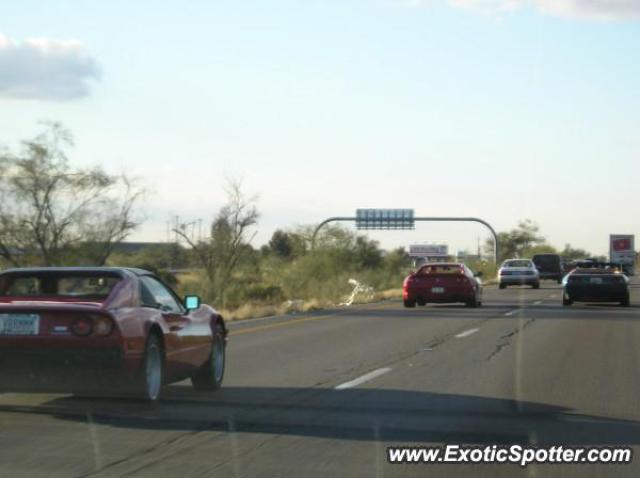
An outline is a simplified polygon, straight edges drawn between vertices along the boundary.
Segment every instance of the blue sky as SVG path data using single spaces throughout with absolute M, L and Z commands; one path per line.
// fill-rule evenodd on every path
M 243 177 L 247 193 L 258 195 L 262 217 L 256 244 L 267 241 L 274 229 L 317 222 L 328 216 L 351 214 L 356 207 L 414 207 L 418 215 L 461 215 L 482 217 L 501 230 L 514 227 L 520 219 L 533 218 L 553 245 L 570 244 L 605 253 L 609 233 L 639 233 L 640 227 L 634 213 L 640 205 L 636 187 L 640 181 L 640 8 L 630 0 L 604 0 L 595 7 L 587 0 L 435 0 L 269 1 L 131 2 L 25 1 L 0 3 L 0 31 L 6 48 L 16 49 L 35 36 L 45 42 L 76 40 L 62 55 L 49 55 L 65 75 L 41 78 L 27 89 L 17 89 L 10 58 L 3 63 L 0 40 L 0 143 L 11 145 L 36 133 L 39 119 L 61 120 L 74 134 L 77 144 L 71 155 L 74 164 L 101 164 L 111 172 L 125 171 L 141 178 L 151 191 L 143 208 L 148 219 L 133 238 L 145 240 L 164 240 L 166 219 L 175 213 L 188 220 L 211 217 L 224 200 L 224 177 Z M 487 235 L 479 225 L 420 225 L 415 232 L 372 234 L 387 247 L 427 241 L 447 241 L 453 249 L 475 248 L 477 237 Z M 50 84 L 62 78 L 65 88 Z

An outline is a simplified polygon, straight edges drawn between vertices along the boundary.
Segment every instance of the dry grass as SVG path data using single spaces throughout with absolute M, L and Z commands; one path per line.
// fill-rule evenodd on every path
M 226 320 L 232 321 L 273 316 L 280 316 L 289 314 L 309 312 L 328 308 L 337 307 L 337 302 L 326 299 L 313 298 L 308 300 L 295 300 L 277 304 L 272 304 L 261 302 L 248 302 L 237 308 L 225 309 L 219 310 Z M 352 304 L 362 304 L 402 298 L 402 288 L 393 288 L 384 290 L 375 291 L 372 297 L 357 296 Z M 195 293 L 194 286 L 202 282 L 202 275 L 200 271 L 192 271 L 179 273 L 179 280 L 184 284 L 189 284 L 189 293 Z M 483 284 L 488 285 L 496 282 L 495 279 L 484 279 Z
M 322 309 L 332 304 L 322 302 L 316 299 L 307 301 L 295 301 L 292 303 L 284 303 L 275 305 L 271 304 L 245 304 L 237 309 L 227 310 L 221 310 L 220 312 L 225 319 L 231 321 L 282 315 L 293 313 L 307 312 Z
M 184 271 L 176 272 L 175 275 L 179 282 L 196 282 L 202 279 L 203 273 L 198 270 L 192 270 L 190 271 Z
M 242 320 L 254 318 L 267 317 L 320 310 L 336 306 L 330 301 L 315 299 L 304 301 L 292 301 L 277 305 L 265 304 L 246 304 L 236 309 L 228 310 L 221 310 L 220 312 L 226 320 L 231 321 Z M 402 289 L 390 289 L 374 293 L 373 299 L 369 301 L 356 301 L 353 303 L 369 303 L 392 299 L 397 299 L 402 297 Z
M 246 304 L 236 309 L 230 310 L 221 310 L 220 312 L 226 321 L 231 321 L 279 315 L 283 315 L 287 313 L 286 307 L 282 305 Z
M 393 288 L 395 289 L 390 289 L 382 291 L 376 292 L 374 295 L 374 302 L 377 301 L 393 299 L 398 299 L 402 298 L 402 288 Z
M 311 300 L 303 302 L 302 312 L 307 312 L 311 311 L 320 310 L 324 308 L 331 307 L 329 306 L 333 305 L 326 301 L 321 301 L 317 299 L 311 299 Z

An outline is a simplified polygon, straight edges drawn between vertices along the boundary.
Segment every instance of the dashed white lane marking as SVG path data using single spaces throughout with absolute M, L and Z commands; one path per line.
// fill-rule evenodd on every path
M 510 316 L 517 312 L 518 312 L 519 309 L 515 309 L 505 313 L 504 316 Z
M 336 390 L 348 389 L 359 385 L 376 378 L 392 370 L 391 368 L 387 367 L 383 368 L 380 368 L 359 377 L 351 381 L 340 384 L 335 387 Z
M 539 305 L 543 302 L 541 301 L 536 301 L 535 300 L 534 305 Z
M 557 298 L 557 294 L 553 294 L 548 297 L 552 298 Z
M 477 328 L 473 328 L 460 333 L 454 336 L 457 338 L 463 338 L 471 335 L 475 333 L 480 329 Z

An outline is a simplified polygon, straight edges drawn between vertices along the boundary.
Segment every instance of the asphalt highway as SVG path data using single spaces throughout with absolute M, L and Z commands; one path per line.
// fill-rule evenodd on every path
M 442 477 L 585 477 L 640 476 L 640 280 L 632 288 L 631 307 L 577 304 L 567 308 L 561 306 L 561 288 L 545 281 L 540 289 L 486 287 L 483 307 L 474 309 L 455 304 L 404 309 L 398 300 L 280 318 L 232 323 L 224 388 L 214 393 L 194 392 L 187 382 L 167 387 L 160 402 L 152 407 L 132 400 L 37 394 L 0 394 L 0 475 L 11 477 L 201 476 L 232 477 L 389 477 L 393 476 Z M 631 446 L 635 455 L 632 464 L 537 464 L 521 467 L 516 464 L 387 464 L 386 452 L 388 446 L 426 446 L 444 444 L 566 446 Z

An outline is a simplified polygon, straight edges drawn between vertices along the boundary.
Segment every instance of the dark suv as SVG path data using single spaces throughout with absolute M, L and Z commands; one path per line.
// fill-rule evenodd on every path
M 533 256 L 532 260 L 539 272 L 540 278 L 541 280 L 548 279 L 555 280 L 559 283 L 561 283 L 563 275 L 561 260 L 560 256 L 557 254 L 537 254 Z

